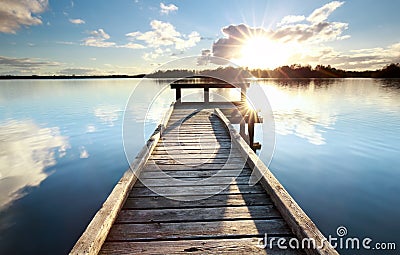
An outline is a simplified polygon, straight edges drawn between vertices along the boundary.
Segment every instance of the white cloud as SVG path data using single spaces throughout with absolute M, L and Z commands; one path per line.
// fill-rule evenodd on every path
M 178 31 L 176 31 L 174 26 L 169 23 L 156 20 L 152 20 L 150 24 L 152 29 L 153 30 L 142 33 L 138 31 L 126 34 L 130 38 L 143 41 L 150 47 L 156 48 L 162 46 L 169 46 L 174 44 L 181 35 Z
M 161 8 L 160 12 L 164 14 L 169 14 L 171 12 L 177 11 L 178 9 L 178 7 L 177 6 L 173 4 L 165 5 L 165 4 L 161 2 L 160 4 L 160 8 Z
M 38 25 L 42 24 L 41 16 L 35 16 L 47 10 L 48 6 L 48 0 L 2 0 L 0 6 L 0 32 L 7 33 L 11 33 L 15 34 L 18 29 L 22 26 L 29 26 Z
M 82 40 L 85 42 L 83 43 L 85 46 L 100 47 L 112 47 L 116 46 L 116 43 L 107 41 L 110 37 L 103 29 L 99 29 L 97 30 L 91 31 L 90 34 L 91 36 Z
M 83 45 L 87 46 L 96 47 L 106 48 L 109 47 L 121 48 L 136 49 L 141 49 L 145 48 L 143 45 L 136 43 L 129 42 L 129 43 L 121 45 L 118 45 L 114 42 L 108 40 L 111 38 L 110 35 L 106 33 L 103 29 L 99 29 L 89 32 L 89 34 L 92 35 L 88 37 L 83 40 Z
M 162 50 L 161 47 L 172 47 L 178 50 L 182 51 L 188 48 L 194 47 L 202 38 L 198 32 L 194 31 L 187 35 L 182 34 L 176 30 L 174 26 L 170 23 L 157 20 L 153 20 L 149 23 L 152 29 L 150 31 L 144 32 L 137 31 L 126 34 L 127 37 L 134 41 L 143 41 L 146 45 L 146 47 L 153 48 L 154 50 L 153 52 L 144 54 L 146 59 L 152 59 L 156 58 L 161 55 L 160 50 Z M 171 49 L 168 50 L 171 51 Z
M 278 23 L 277 26 L 281 26 L 287 24 L 297 23 L 305 20 L 306 19 L 305 16 L 301 15 L 287 15 L 289 16 L 285 16 L 281 21 L 281 22 Z
M 59 157 L 64 156 L 67 148 L 69 148 L 67 137 L 61 136 L 58 127 L 45 128 L 41 128 L 31 121 L 9 121 L 0 123 L 0 209 L 12 201 L 19 198 L 24 195 L 24 188 L 38 186 L 50 174 L 46 169 L 56 164 L 56 155 L 55 153 L 58 147 Z
M 374 70 L 379 69 L 389 64 L 394 63 L 400 63 L 400 41 L 399 43 L 393 44 L 386 47 L 360 49 L 347 52 L 335 52 L 328 57 L 324 58 L 321 56 L 322 60 L 334 66 L 350 70 L 366 70 L 364 69 Z
M 187 36 L 188 37 L 184 36 L 182 40 L 182 38 L 177 38 L 175 44 L 175 48 L 178 50 L 182 50 L 193 47 L 201 40 L 200 34 L 198 32 L 194 31 Z
M 333 1 L 313 11 L 306 19 L 312 23 L 320 23 L 326 20 L 333 11 L 344 4 L 344 2 L 334 1 Z
M 146 47 L 141 44 L 139 44 L 130 42 L 124 45 L 117 46 L 117 47 L 122 48 L 137 49 L 143 49 Z
M 69 19 L 69 22 L 73 24 L 85 24 L 85 21 L 81 19 Z

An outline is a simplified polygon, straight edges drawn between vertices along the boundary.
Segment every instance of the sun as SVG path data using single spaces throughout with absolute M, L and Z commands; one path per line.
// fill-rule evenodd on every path
M 292 46 L 286 43 L 286 44 L 273 40 L 265 36 L 259 36 L 255 35 L 248 38 L 244 41 L 240 50 L 240 58 L 236 61 L 242 66 L 246 66 L 250 68 L 272 69 L 280 66 L 286 64 L 286 62 L 292 53 Z

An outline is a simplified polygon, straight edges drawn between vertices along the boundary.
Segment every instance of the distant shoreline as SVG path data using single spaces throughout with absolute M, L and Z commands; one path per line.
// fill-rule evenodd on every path
M 45 76 L 38 75 L 14 76 L 12 75 L 0 76 L 0 80 L 16 80 L 21 79 L 19 80 L 30 79 L 43 79 L 47 80 L 56 79 L 105 79 L 126 78 L 142 78 L 146 76 L 146 74 L 141 74 L 137 75 L 99 75 L 94 76 L 90 75 L 90 76 L 86 75 L 82 75 L 82 76 L 78 75 L 64 76 L 66 75 L 61 76 L 57 76 L 53 75 L 54 76 L 44 75 Z
M 133 79 L 147 78 L 152 79 L 170 79 L 175 78 L 173 77 L 146 77 L 146 75 L 124 76 L 120 76 L 115 76 L 0 76 L 0 80 L 74 80 L 107 79 L 122 79 L 120 78 Z M 290 80 L 305 79 L 359 79 L 400 79 L 395 77 L 289 77 L 285 78 L 277 77 L 254 77 L 257 79 L 286 79 Z M 183 77 L 175 77 L 178 79 Z
M 153 73 L 147 74 L 128 75 L 124 74 L 106 75 L 28 75 L 23 76 L 13 75 L 6 75 L 0 76 L 0 80 L 27 79 L 102 79 L 125 78 L 158 78 L 162 79 L 171 78 L 194 77 L 194 76 L 217 77 L 222 76 L 226 77 L 259 78 L 287 78 L 291 79 L 312 78 L 400 78 L 400 63 L 394 63 L 384 67 L 384 68 L 373 71 L 368 70 L 364 71 L 348 71 L 334 68 L 328 65 L 329 66 L 317 65 L 314 69 L 310 66 L 293 65 L 280 67 L 273 70 L 253 69 L 246 69 L 230 67 L 198 71 L 181 69 L 167 70 L 159 70 Z

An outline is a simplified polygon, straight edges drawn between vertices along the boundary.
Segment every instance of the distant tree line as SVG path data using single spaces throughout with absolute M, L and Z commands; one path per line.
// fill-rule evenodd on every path
M 309 65 L 304 66 L 296 64 L 289 66 L 283 66 L 272 70 L 258 69 L 245 69 L 248 73 L 257 78 L 400 78 L 400 63 L 394 63 L 384 67 L 384 68 L 373 71 L 348 71 L 335 68 L 330 66 L 318 65 L 314 68 Z M 158 71 L 147 75 L 146 77 L 153 78 L 178 78 L 198 75 L 226 77 L 239 76 L 248 76 L 241 68 L 227 67 L 223 68 L 222 67 L 212 70 L 184 70 L 178 69 L 172 70 Z
M 71 75 L 25 75 L 21 76 L 15 75 L 4 75 L 0 76 L 0 80 L 22 79 L 106 79 L 125 78 L 141 78 L 145 77 L 145 74 L 130 75 L 126 75 L 122 74 L 118 75 L 78 75 L 73 74 Z
M 386 66 L 384 68 L 373 71 L 348 71 L 335 68 L 330 66 L 318 65 L 314 68 L 309 65 L 304 66 L 297 64 L 289 66 L 283 66 L 272 70 L 258 69 L 246 69 L 231 67 L 220 67 L 216 69 L 202 70 L 187 70 L 183 69 L 167 70 L 159 70 L 150 74 L 126 75 L 62 75 L 44 76 L 38 75 L 20 76 L 6 75 L 0 76 L 0 79 L 79 79 L 102 78 L 140 78 L 144 77 L 151 78 L 180 78 L 199 75 L 223 78 L 224 80 L 228 81 L 233 78 L 250 78 L 250 75 L 257 78 L 400 78 L 400 63 L 394 63 Z

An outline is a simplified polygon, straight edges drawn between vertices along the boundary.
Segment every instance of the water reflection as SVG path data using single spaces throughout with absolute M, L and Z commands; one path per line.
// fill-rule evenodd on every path
M 305 139 L 312 144 L 317 145 L 321 145 L 325 144 L 324 132 L 328 129 L 332 129 L 336 121 L 336 117 L 337 113 L 335 108 L 330 103 L 333 95 L 327 93 L 315 98 L 314 90 L 327 86 L 331 83 L 329 80 L 323 81 L 304 80 L 275 80 L 257 81 L 264 85 L 263 88 L 270 102 L 273 111 L 275 122 L 275 133 L 282 135 L 287 135 L 292 134 L 298 137 Z
M 121 114 L 122 116 L 123 110 L 117 106 L 113 105 L 103 105 L 105 106 L 100 106 L 93 110 L 96 117 L 100 119 L 103 123 L 111 127 L 113 127 L 115 123 L 119 118 Z
M 89 154 L 85 147 L 86 146 L 81 146 L 80 149 L 80 158 L 83 159 L 89 158 Z
M 169 89 L 168 82 L 144 79 L 145 86 L 138 86 L 123 121 L 122 111 L 132 90 L 141 81 L 130 79 L 100 80 L 63 80 L 0 81 L 0 205 L 3 209 L 0 216 L 0 254 L 64 254 L 68 253 L 95 213 L 105 200 L 128 166 L 123 152 L 121 129 L 123 124 L 130 136 L 123 142 L 131 146 L 131 155 L 135 156 L 153 131 L 156 124 L 174 98 L 174 91 Z M 285 187 L 325 234 L 334 234 L 338 225 L 345 225 L 355 237 L 369 235 L 376 240 L 400 242 L 396 234 L 400 228 L 400 222 L 395 220 L 400 213 L 399 193 L 400 137 L 400 99 L 399 80 L 350 79 L 316 80 L 269 80 L 260 81 L 268 94 L 274 113 L 278 133 L 275 153 L 270 168 Z M 13 200 L 25 192 L 30 192 L 23 199 Z M 166 86 L 167 90 L 162 95 L 157 93 Z M 46 127 L 37 123 L 46 123 Z M 12 205 L 3 208 L 12 201 Z
M 38 186 L 50 173 L 46 172 L 45 169 L 56 164 L 56 158 L 65 156 L 69 146 L 67 137 L 61 136 L 58 127 L 42 128 L 30 120 L 21 121 L 11 120 L 0 124 L 0 209 L 2 209 L 14 200 L 23 196 L 25 187 Z

